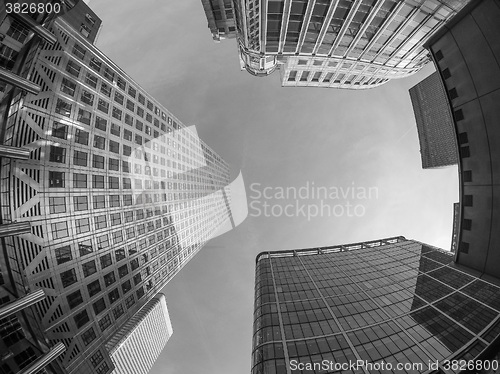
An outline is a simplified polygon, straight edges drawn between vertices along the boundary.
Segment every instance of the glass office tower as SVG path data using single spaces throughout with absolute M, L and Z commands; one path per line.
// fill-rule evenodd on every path
M 478 278 L 454 266 L 451 253 L 402 237 L 396 237 L 383 240 L 329 247 L 273 252 L 262 252 L 257 256 L 252 364 L 252 374 L 332 373 L 337 372 L 379 372 L 383 367 L 400 373 L 411 372 L 424 372 L 429 369 L 446 368 L 446 360 L 457 359 L 471 360 L 481 354 L 500 334 L 500 288 L 494 284 Z
M 461 9 L 468 1 L 449 0 L 294 0 L 233 0 L 241 67 L 256 76 L 267 76 L 279 68 L 283 86 L 306 86 L 363 89 L 378 86 L 391 79 L 405 77 L 416 72 L 429 61 L 428 54 L 423 45 L 430 35 Z
M 62 18 L 46 25 L 56 41 L 52 44 L 41 40 L 31 45 L 19 75 L 40 87 L 40 93 L 28 93 L 15 89 L 8 92 L 9 104 L 3 127 L 3 145 L 22 152 L 23 158 L 1 158 L 1 202 L 2 226 L 8 225 L 3 244 L 14 288 L 27 292 L 43 288 L 47 297 L 33 307 L 50 346 L 62 341 L 67 351 L 57 360 L 71 373 L 108 373 L 114 368 L 104 344 L 133 316 L 196 254 L 205 243 L 233 221 L 231 214 L 232 198 L 229 187 L 229 167 L 224 160 L 199 138 L 194 127 L 186 127 L 173 115 L 92 44 L 86 35 Z M 17 231 L 8 228 L 20 225 L 24 228 Z

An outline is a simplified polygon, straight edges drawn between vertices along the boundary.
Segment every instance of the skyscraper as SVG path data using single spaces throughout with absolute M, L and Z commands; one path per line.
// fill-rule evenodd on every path
M 184 125 L 90 42 L 91 35 L 81 31 L 80 15 L 67 20 L 63 17 L 47 24 L 47 40 L 36 39 L 28 46 L 18 74 L 38 89 L 27 92 L 8 86 L 2 105 L 6 117 L 2 130 L 2 152 L 19 153 L 22 157 L 2 158 L 0 187 L 3 246 L 14 287 L 25 292 L 43 289 L 47 297 L 32 307 L 48 342 L 53 345 L 61 341 L 67 349 L 58 361 L 70 373 L 108 373 L 114 368 L 105 346 L 136 313 L 199 251 L 206 241 L 239 223 L 231 214 L 235 202 L 231 193 L 233 185 L 241 189 L 242 184 L 229 183 L 229 168 L 226 162 L 197 136 L 196 129 Z
M 236 37 L 236 30 L 232 0 L 202 0 L 202 4 L 207 18 L 209 28 L 212 34 L 213 40 L 219 42 L 221 39 L 232 38 Z
M 466 1 L 448 0 L 411 1 L 381 0 L 254 0 L 250 1 L 234 0 L 233 5 L 237 31 L 237 37 L 241 67 L 256 76 L 267 76 L 279 68 L 283 86 L 305 86 L 362 89 L 378 86 L 394 78 L 401 78 L 415 73 L 430 60 L 423 46 L 428 37 L 465 5 Z
M 459 152 L 460 210 L 460 223 L 458 233 L 457 263 L 472 268 L 485 275 L 500 278 L 500 259 L 498 227 L 500 220 L 500 211 L 498 201 L 500 194 L 498 159 L 500 160 L 498 121 L 500 117 L 499 95 L 500 91 L 500 50 L 497 43 L 500 38 L 500 29 L 498 21 L 500 17 L 500 8 L 497 0 L 473 0 L 443 28 L 431 37 L 426 46 L 429 50 L 447 92 L 448 103 L 453 114 Z
M 166 344 L 173 333 L 172 327 L 169 316 L 165 297 L 163 294 L 159 294 L 145 305 L 138 313 L 128 321 L 106 345 L 108 351 L 115 366 L 114 374 L 147 374 L 160 354 Z
M 446 360 L 471 360 L 481 355 L 500 334 L 500 286 L 481 279 L 466 269 L 455 267 L 451 253 L 402 237 L 338 246 L 274 252 L 262 252 L 257 257 L 256 274 L 252 374 L 314 372 L 374 372 L 391 369 L 396 372 L 421 372 L 446 367 Z
M 415 116 L 419 140 L 422 163 L 422 168 L 434 168 L 458 164 L 458 153 L 455 130 L 452 116 L 445 90 L 438 72 L 435 72 L 409 90 Z

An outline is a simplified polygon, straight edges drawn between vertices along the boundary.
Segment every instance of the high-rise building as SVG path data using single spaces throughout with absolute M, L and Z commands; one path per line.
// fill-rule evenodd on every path
M 49 346 L 62 342 L 67 349 L 56 361 L 70 373 L 108 373 L 115 367 L 105 346 L 166 284 L 212 237 L 237 225 L 241 220 L 232 216 L 232 209 L 235 205 L 233 187 L 245 189 L 242 183 L 229 183 L 229 168 L 226 162 L 199 138 L 194 127 L 187 127 L 91 43 L 94 34 L 85 32 L 80 23 L 89 19 L 81 14 L 69 19 L 61 17 L 45 24 L 46 38 L 35 38 L 24 46 L 22 61 L 16 60 L 15 73 L 37 89 L 25 91 L 9 84 L 2 100 L 1 165 L 0 176 L 2 262 L 15 291 L 26 293 L 42 289 L 47 296 L 32 307 Z
M 415 116 L 420 146 L 422 165 L 423 169 L 455 165 L 458 163 L 458 153 L 455 130 L 451 111 L 448 102 L 447 95 L 438 72 L 435 72 L 409 90 Z
M 113 374 L 147 374 L 172 335 L 173 331 L 169 316 L 165 297 L 163 294 L 159 294 L 145 305 L 138 313 L 128 321 L 106 345 L 108 351 L 115 366 Z
M 455 266 L 451 253 L 402 237 L 352 244 L 290 251 L 262 252 L 257 257 L 256 271 L 252 374 L 291 374 L 301 372 L 317 373 L 352 372 L 423 372 L 449 366 L 446 360 L 471 360 L 481 356 L 500 333 L 500 286 L 478 278 L 477 274 Z
M 405 77 L 419 71 L 429 60 L 423 45 L 430 35 L 461 9 L 467 1 L 453 0 L 379 0 L 234 0 L 233 5 L 237 31 L 237 37 L 241 67 L 256 76 L 267 76 L 279 68 L 283 86 L 304 86 L 364 89 L 381 85 L 391 79 Z
M 234 13 L 232 4 L 232 0 L 202 0 L 202 4 L 207 18 L 209 28 L 212 34 L 213 40 L 219 42 L 221 39 L 232 38 L 236 37 L 236 27 L 234 17 Z
M 460 212 L 460 222 L 458 234 L 458 244 L 457 263 L 471 268 L 485 275 L 500 278 L 500 239 L 497 228 L 500 221 L 500 211 L 498 202 L 500 170 L 499 164 L 500 156 L 498 121 L 500 117 L 500 50 L 497 43 L 500 38 L 500 7 L 498 1 L 490 0 L 473 0 L 443 28 L 432 36 L 426 45 L 431 54 L 446 90 L 449 105 L 453 114 L 459 152 Z

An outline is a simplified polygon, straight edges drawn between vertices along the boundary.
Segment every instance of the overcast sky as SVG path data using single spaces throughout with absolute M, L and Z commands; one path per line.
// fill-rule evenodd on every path
M 436 170 L 422 170 L 415 122 L 407 90 L 434 71 L 430 65 L 410 78 L 393 81 L 379 88 L 363 91 L 310 88 L 281 88 L 278 72 L 268 78 L 257 78 L 240 71 L 235 40 L 227 40 L 217 44 L 212 40 L 200 0 L 91 0 L 90 5 L 103 20 L 103 27 L 96 45 L 172 112 L 186 125 L 196 125 L 199 136 L 230 164 L 233 179 L 241 169 L 246 184 L 250 215 L 238 228 L 209 242 L 165 288 L 174 334 L 152 370 L 151 374 L 225 374 L 246 373 L 250 371 L 255 256 L 262 251 L 342 244 L 401 235 L 449 250 L 451 240 L 453 205 L 458 199 L 458 181 L 457 166 Z M 298 190 L 313 185 L 330 194 L 321 197 L 330 210 L 308 219 L 307 209 L 321 208 L 321 198 L 283 199 L 279 189 Z M 268 204 L 268 217 L 264 216 L 264 203 Z M 265 190 L 267 198 L 260 196 Z

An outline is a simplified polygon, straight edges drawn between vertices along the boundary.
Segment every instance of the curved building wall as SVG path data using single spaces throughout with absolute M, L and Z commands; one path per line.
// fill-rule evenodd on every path
M 462 216 L 459 234 L 459 246 L 457 254 L 457 262 L 483 273 L 487 276 L 500 277 L 500 238 L 499 234 L 500 220 L 500 125 L 500 1 L 495 0 L 474 1 L 430 40 L 428 46 L 445 85 L 454 117 L 459 146 L 461 195 L 460 199 Z

